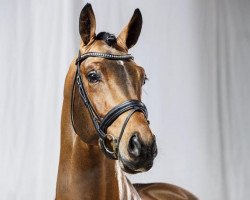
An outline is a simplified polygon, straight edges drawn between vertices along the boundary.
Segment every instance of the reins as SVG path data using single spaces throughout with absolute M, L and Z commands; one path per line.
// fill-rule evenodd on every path
M 141 101 L 137 100 L 128 100 L 112 108 L 102 119 L 95 110 L 91 103 L 89 99 L 83 83 L 80 71 L 80 66 L 83 61 L 90 57 L 98 57 L 107 59 L 112 60 L 126 60 L 133 59 L 132 54 L 120 55 L 109 54 L 97 52 L 90 52 L 80 55 L 80 50 L 76 62 L 77 69 L 76 80 L 79 88 L 79 92 L 82 100 L 83 100 L 84 104 L 88 110 L 95 128 L 99 137 L 99 144 L 101 149 L 108 158 L 114 159 L 118 159 L 119 150 L 119 145 L 123 135 L 124 131 L 129 120 L 135 112 L 141 112 L 145 114 L 146 120 L 148 116 L 146 107 Z M 130 110 L 131 110 L 127 116 L 124 122 L 118 139 L 111 134 L 107 134 L 107 130 L 110 125 L 122 114 Z M 113 149 L 111 151 L 107 146 L 107 140 L 111 140 Z

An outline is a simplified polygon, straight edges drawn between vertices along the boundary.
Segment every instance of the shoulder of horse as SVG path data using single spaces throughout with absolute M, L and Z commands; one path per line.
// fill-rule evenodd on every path
M 150 183 L 146 184 L 133 184 L 133 185 L 141 197 L 142 199 L 146 199 L 171 200 L 198 200 L 198 198 L 194 195 L 188 191 L 178 186 L 172 184 L 162 183 Z

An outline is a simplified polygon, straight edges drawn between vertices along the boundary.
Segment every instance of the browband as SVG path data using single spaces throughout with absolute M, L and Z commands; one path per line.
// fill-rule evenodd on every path
M 119 55 L 110 54 L 97 52 L 90 52 L 83 54 L 79 56 L 76 60 L 76 64 L 80 63 L 89 57 L 98 57 L 107 59 L 112 60 L 127 60 L 132 59 L 133 61 L 134 57 L 131 54 Z

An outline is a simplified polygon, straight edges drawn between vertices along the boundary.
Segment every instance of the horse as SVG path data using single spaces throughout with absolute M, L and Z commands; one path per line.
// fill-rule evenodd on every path
M 133 184 L 126 178 L 125 173 L 133 174 L 148 171 L 153 165 L 153 161 L 157 154 L 157 149 L 155 137 L 149 126 L 146 106 L 141 101 L 142 88 L 147 78 L 144 69 L 135 63 L 132 55 L 128 53 L 128 49 L 135 45 L 139 37 L 142 26 L 142 16 L 140 10 L 136 9 L 131 19 L 118 36 L 105 32 L 95 33 L 96 25 L 95 16 L 91 4 L 86 4 L 81 11 L 79 19 L 79 31 L 81 39 L 79 53 L 72 61 L 65 80 L 64 93 L 61 121 L 61 146 L 56 191 L 56 200 L 137 200 L 142 199 L 159 200 L 197 200 L 195 196 L 186 190 L 174 185 L 163 183 Z

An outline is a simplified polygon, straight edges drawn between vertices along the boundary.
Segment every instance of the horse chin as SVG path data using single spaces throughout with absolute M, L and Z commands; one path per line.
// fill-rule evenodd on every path
M 134 166 L 133 162 L 127 160 L 122 158 L 119 155 L 119 164 L 121 168 L 125 173 L 134 174 L 145 172 L 151 169 L 153 165 L 153 161 L 148 163 L 147 165 L 139 167 L 135 167 L 135 164 Z

